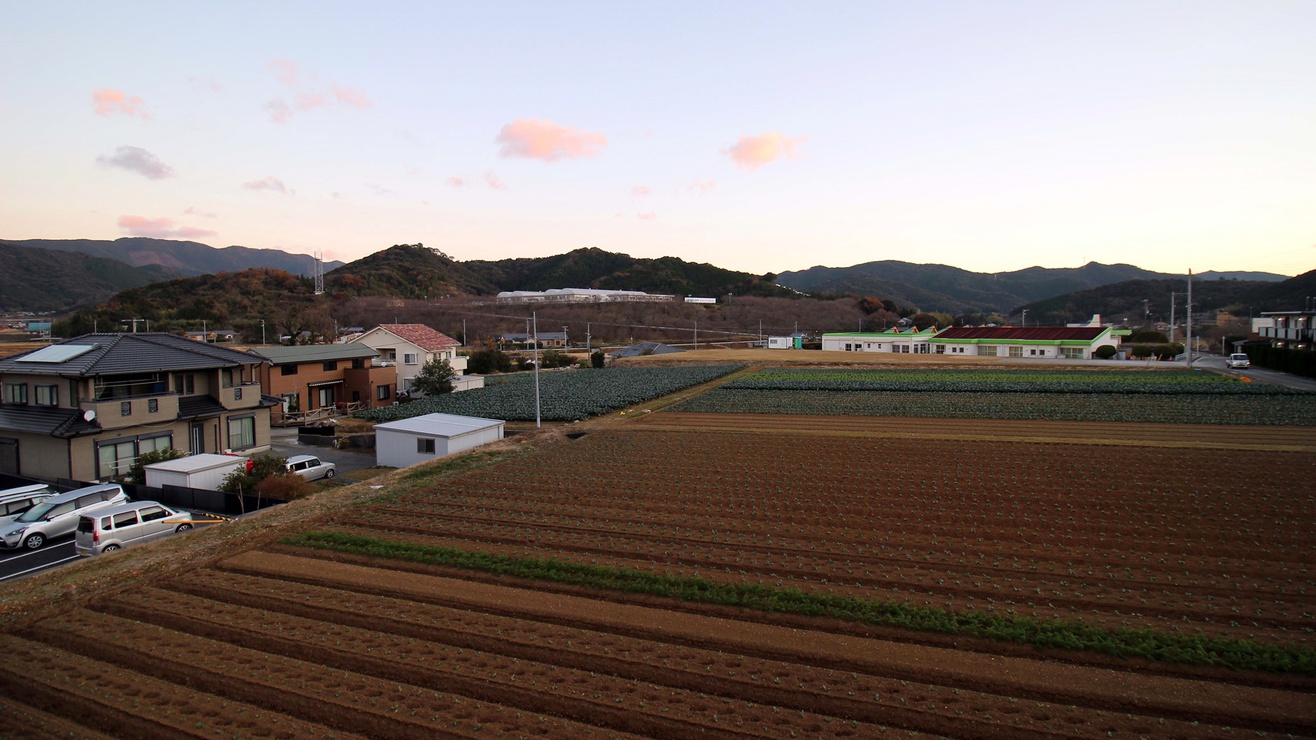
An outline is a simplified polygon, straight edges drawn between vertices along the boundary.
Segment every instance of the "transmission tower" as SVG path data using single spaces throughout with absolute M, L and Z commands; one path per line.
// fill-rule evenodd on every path
M 324 276 L 322 256 L 322 252 L 316 252 L 313 254 L 314 262 L 314 294 L 318 296 L 324 294 Z

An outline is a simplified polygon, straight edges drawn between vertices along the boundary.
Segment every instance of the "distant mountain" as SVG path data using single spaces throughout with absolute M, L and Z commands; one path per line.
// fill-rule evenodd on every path
M 1101 314 L 1105 321 L 1142 319 L 1145 310 L 1153 321 L 1169 321 L 1171 294 L 1176 292 L 1177 318 L 1183 317 L 1187 280 L 1179 278 L 1166 279 L 1126 281 L 1061 295 L 1017 307 L 1009 313 L 1016 316 L 1026 308 L 1030 323 L 1061 324 L 1089 320 L 1093 314 Z M 1301 310 L 1308 296 L 1316 295 L 1316 270 L 1280 281 L 1266 280 L 1212 279 L 1194 275 L 1193 281 L 1194 314 L 1225 310 L 1240 316 L 1257 316 L 1266 311 Z
M 290 253 L 274 249 L 257 249 L 239 246 L 216 248 L 198 242 L 136 237 L 125 237 L 113 241 L 76 239 L 70 240 L 33 239 L 29 240 L 5 240 L 12 245 L 80 253 L 114 260 L 134 266 L 158 265 L 171 269 L 174 275 L 187 276 L 241 271 L 253 268 L 273 268 L 297 275 L 312 276 L 314 271 L 314 259 L 307 255 Z M 325 262 L 323 268 L 326 273 L 342 265 L 339 261 Z
M 747 273 L 728 270 L 704 263 L 691 263 L 675 257 L 637 258 L 596 248 L 580 248 L 564 254 L 540 258 L 523 258 L 492 261 L 466 261 L 461 264 L 500 290 L 544 290 L 556 288 L 586 288 L 616 290 L 637 290 L 651 293 L 715 297 L 727 294 L 769 296 L 788 296 L 794 294 L 774 284 L 773 280 Z
M 348 296 L 389 296 L 418 299 L 446 297 L 452 295 L 487 295 L 497 293 L 500 289 L 487 281 L 468 267 L 469 263 L 457 262 L 437 250 L 416 245 L 396 245 L 338 268 L 325 276 L 326 292 Z
M 120 291 L 175 277 L 171 271 L 158 265 L 135 267 L 115 260 L 56 250 L 29 248 L 0 242 L 0 311 L 62 312 L 74 308 L 99 304 Z
M 877 261 L 845 268 L 814 267 L 803 271 L 782 273 L 776 280 L 782 285 L 809 293 L 851 293 L 874 296 L 929 311 L 957 313 L 968 311 L 1005 312 L 1031 302 L 1123 281 L 1167 279 L 1173 276 L 1123 264 L 1107 265 L 1093 262 L 1078 268 L 1050 268 L 1032 267 L 1012 272 L 992 273 L 976 273 L 945 265 L 917 264 L 899 261 Z M 1284 276 L 1261 273 L 1221 273 L 1227 275 L 1263 275 L 1273 280 L 1284 280 Z

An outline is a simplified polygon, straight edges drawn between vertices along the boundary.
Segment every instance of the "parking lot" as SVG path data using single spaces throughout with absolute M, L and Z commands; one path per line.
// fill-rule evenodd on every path
M 74 534 L 70 534 L 51 539 L 46 546 L 34 551 L 22 550 L 0 550 L 0 582 L 34 573 L 77 560 L 79 556 L 74 552 Z M 228 521 L 228 517 L 199 512 L 194 513 L 193 524 L 196 530 Z
M 287 427 L 271 428 L 271 447 L 270 454 L 283 457 L 291 457 L 295 455 L 315 455 L 323 461 L 335 463 L 337 475 L 351 477 L 353 473 L 365 470 L 376 465 L 374 450 L 341 449 L 298 442 L 297 428 Z

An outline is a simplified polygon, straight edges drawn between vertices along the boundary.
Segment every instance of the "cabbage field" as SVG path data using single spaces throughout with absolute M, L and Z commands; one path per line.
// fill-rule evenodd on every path
M 1192 371 L 975 370 L 970 371 L 894 370 L 770 369 L 734 381 L 670 408 L 677 412 L 792 414 L 953 418 L 1037 419 L 1041 420 L 1316 426 L 1316 394 L 1275 386 L 1241 382 L 1231 377 Z
M 742 365 L 717 365 L 711 366 L 638 367 L 569 370 L 540 373 L 540 418 L 546 421 L 576 421 L 603 414 L 712 380 L 740 369 Z M 499 381 L 484 388 L 432 397 L 405 404 L 362 412 L 354 416 L 370 421 L 385 422 L 432 413 L 444 413 L 516 421 L 534 421 L 536 417 L 533 375 L 529 373 L 500 377 Z

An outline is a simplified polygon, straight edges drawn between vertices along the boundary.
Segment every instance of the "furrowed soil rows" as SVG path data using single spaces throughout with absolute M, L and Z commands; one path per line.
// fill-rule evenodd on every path
M 1110 476 L 1111 448 L 1070 444 L 1013 444 L 843 437 L 629 431 L 580 439 L 532 466 L 498 466 L 455 479 L 432 493 L 418 494 L 337 517 L 339 531 L 430 545 L 708 578 L 715 581 L 798 588 L 804 591 L 1035 618 L 1080 618 L 1089 623 L 1263 640 L 1283 644 L 1312 644 L 1316 591 L 1311 534 L 1316 523 L 1316 497 L 1306 485 L 1316 473 L 1316 454 L 1262 452 L 1223 460 L 1212 450 L 1119 447 L 1120 464 L 1139 473 L 1125 477 Z M 1200 480 L 1184 481 L 1183 467 L 1212 471 Z M 1257 464 L 1273 472 L 1262 480 L 1248 474 Z M 763 465 L 764 460 L 790 460 L 790 465 Z

